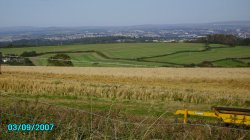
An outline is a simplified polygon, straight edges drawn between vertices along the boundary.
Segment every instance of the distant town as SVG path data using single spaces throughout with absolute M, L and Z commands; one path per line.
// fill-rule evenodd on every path
M 224 22 L 201 24 L 192 24 L 170 25 L 141 25 L 135 26 L 113 27 L 48 27 L 44 28 L 32 27 L 14 27 L 0 28 L 0 42 L 11 42 L 21 40 L 27 40 L 42 39 L 52 41 L 61 41 L 74 40 L 88 38 L 113 37 L 143 38 L 151 38 L 155 42 L 171 42 L 191 40 L 203 37 L 210 34 L 228 34 L 236 36 L 240 38 L 250 38 L 250 22 Z M 121 42 L 123 41 L 117 38 L 117 42 Z

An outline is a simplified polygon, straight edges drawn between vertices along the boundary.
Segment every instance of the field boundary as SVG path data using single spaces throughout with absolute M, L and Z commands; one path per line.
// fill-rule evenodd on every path
M 168 62 L 155 61 L 149 60 L 144 60 L 147 59 L 146 57 L 142 58 L 131 59 L 127 58 L 120 58 L 110 57 L 99 51 L 94 50 L 90 50 L 88 51 L 62 51 L 50 52 L 40 53 L 36 56 L 39 56 L 47 54 L 64 53 L 94 53 L 106 59 L 113 60 L 124 60 L 128 61 L 145 62 L 150 62 L 163 64 L 167 64 L 173 66 L 180 66 L 185 67 L 193 65 L 191 64 L 184 64 Z M 211 63 L 220 61 L 225 60 L 232 60 L 245 64 L 244 62 L 238 61 L 234 59 L 250 59 L 250 57 L 239 57 L 237 58 L 225 58 L 212 61 L 205 61 L 207 62 L 211 62 Z M 166 56 L 182 53 L 195 52 L 203 52 L 211 50 L 212 49 L 207 48 L 206 49 L 199 51 L 181 51 L 169 54 L 163 55 Z M 230 47 L 216 47 L 216 49 L 225 48 L 232 48 Z M 147 65 L 139 65 L 133 64 L 134 66 L 149 66 Z M 162 67 L 169 67 L 166 65 L 162 65 Z M 76 61 L 79 62 L 83 62 L 87 63 L 84 61 Z M 201 63 L 197 64 L 193 64 L 196 65 L 200 65 Z M 115 63 L 108 63 L 111 64 L 117 64 Z M 162 57 L 162 55 L 160 56 L 156 56 L 158 57 Z M 103 62 L 98 62 L 98 61 L 96 62 L 101 63 Z M 73 60 L 71 61 L 75 61 L 77 60 Z M 93 63 L 95 62 L 91 62 L 89 63 Z M 132 64 L 128 64 L 128 65 L 132 65 Z M 154 58 L 156 57 L 151 57 Z M 37 57 L 36 59 L 38 59 Z M 124 65 L 126 65 L 125 63 Z
M 121 60 L 122 61 L 130 61 L 134 62 L 145 63 L 149 62 L 159 64 L 157 67 L 199 67 L 216 67 L 214 66 L 203 66 L 202 64 L 203 62 L 207 62 L 211 63 L 218 62 L 224 60 L 231 60 L 236 61 L 240 63 L 247 65 L 241 67 L 249 67 L 247 64 L 236 59 L 250 59 L 250 57 L 227 58 L 220 59 L 211 61 L 204 61 L 200 63 L 195 63 L 185 64 L 170 62 L 166 62 L 154 60 L 146 60 L 148 59 L 161 57 L 174 55 L 177 54 L 187 53 L 204 52 L 211 50 L 218 49 L 228 48 L 232 48 L 234 47 L 227 46 L 213 47 L 209 47 L 203 46 L 203 49 L 201 50 L 196 50 L 190 51 L 186 50 L 182 51 L 178 51 L 171 53 L 159 55 L 145 57 L 131 58 L 125 58 L 115 57 L 111 57 L 100 51 L 95 50 L 77 51 L 54 51 L 38 53 L 35 55 L 37 56 L 27 57 L 24 58 L 32 58 L 41 59 L 35 57 L 40 56 L 48 54 L 54 54 L 61 53 L 59 54 L 66 53 L 94 53 L 101 57 L 102 58 L 109 60 L 117 61 Z M 139 66 L 152 66 L 154 65 L 140 64 L 124 64 L 124 65 Z M 90 63 L 100 63 L 104 64 L 105 62 L 98 61 L 94 62 L 84 61 L 76 61 L 85 63 L 89 62 Z M 118 62 L 116 63 L 109 63 L 107 64 L 112 64 L 117 65 L 115 64 L 123 65 L 123 64 L 123 62 Z M 76 60 L 71 60 L 74 61 Z

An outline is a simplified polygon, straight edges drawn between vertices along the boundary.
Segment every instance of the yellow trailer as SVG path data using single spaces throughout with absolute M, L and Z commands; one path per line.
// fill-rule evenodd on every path
M 212 111 L 206 112 L 195 111 L 191 111 L 186 109 L 187 110 L 177 110 L 175 114 L 177 115 L 181 115 L 180 114 L 184 115 L 184 124 L 186 124 L 188 120 L 188 116 L 197 116 L 212 117 L 220 119 L 225 123 L 228 124 L 245 125 L 250 126 L 250 109 L 238 108 L 217 107 L 216 107 L 212 107 Z

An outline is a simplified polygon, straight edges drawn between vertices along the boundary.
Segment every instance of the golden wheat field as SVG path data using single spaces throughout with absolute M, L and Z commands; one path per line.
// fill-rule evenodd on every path
M 228 139 L 249 138 L 249 131 L 201 127 L 197 126 L 185 126 L 157 127 L 156 124 L 173 123 L 176 119 L 179 124 L 183 120 L 173 115 L 176 109 L 190 109 L 204 111 L 209 111 L 211 106 L 216 106 L 239 107 L 250 108 L 250 69 L 246 68 L 235 68 L 231 69 L 223 68 L 90 68 L 86 67 L 82 68 L 68 67 L 42 67 L 2 66 L 2 75 L 0 75 L 0 97 L 1 111 L 9 113 L 14 109 L 16 115 L 29 114 L 29 108 L 35 112 L 39 112 L 38 108 L 45 110 L 43 115 L 37 116 L 37 118 L 46 114 L 51 114 L 45 111 L 51 109 L 55 112 L 61 112 L 64 117 L 58 117 L 64 119 L 62 122 L 70 128 L 60 128 L 52 135 L 58 138 L 69 138 L 67 133 L 60 134 L 64 131 L 70 132 L 70 136 L 77 138 L 83 130 L 85 138 L 92 138 L 97 132 L 89 130 L 96 129 L 101 135 L 93 139 L 98 139 L 119 137 L 122 139 L 135 139 L 143 137 L 147 139 L 157 138 L 162 139 L 168 138 L 173 139 Z M 140 124 L 139 126 L 130 126 L 118 124 L 111 121 L 103 122 L 99 119 L 91 118 L 91 125 L 86 124 L 90 118 L 86 118 L 85 122 L 79 120 L 78 112 L 72 112 L 66 109 L 66 113 L 61 109 L 53 108 L 53 105 L 98 113 L 110 118 L 114 118 Z M 18 134 L 16 135 L 26 138 L 36 138 L 37 134 Z M 214 120 L 205 120 L 205 123 L 211 124 L 218 123 Z M 80 125 L 89 129 L 79 129 L 73 125 Z M 40 135 L 45 138 L 53 134 L 46 133 Z M 39 103 L 50 104 L 49 109 Z M 201 121 L 194 118 L 193 122 L 194 124 Z M 123 131 L 114 136 L 114 131 Z M 15 118 L 10 118 L 14 121 L 20 121 Z M 146 127 L 142 124 L 150 124 Z M 6 134 L 4 138 L 8 138 L 8 134 Z M 204 135 L 197 135 L 200 133 L 204 133 Z M 52 117 L 56 118 L 56 114 Z M 74 133 L 70 131 L 74 130 Z
M 113 76 L 134 77 L 157 78 L 172 78 L 176 79 L 181 78 L 193 78 L 216 79 L 248 79 L 249 81 L 250 75 L 250 68 L 127 68 L 97 67 L 54 67 L 38 66 L 34 67 L 26 66 L 3 66 L 3 71 L 10 72 L 35 72 L 44 73 L 63 74 L 67 74 L 90 75 Z

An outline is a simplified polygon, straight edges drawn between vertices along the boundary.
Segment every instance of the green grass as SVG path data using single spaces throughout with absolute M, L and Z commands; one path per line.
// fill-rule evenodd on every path
M 166 62 L 170 62 L 180 64 L 192 64 L 190 63 L 198 64 L 204 61 L 213 61 L 221 59 L 230 58 L 234 58 L 249 57 L 250 55 L 250 47 L 248 46 L 236 46 L 238 47 L 226 48 L 220 48 L 212 49 L 207 51 L 201 52 L 186 52 L 172 55 L 160 57 L 153 58 L 147 59 L 153 61 Z
M 117 43 L 113 44 L 99 44 L 77 45 L 50 46 L 33 47 L 15 48 L 0 48 L 0 51 L 4 54 L 20 54 L 25 51 L 35 51 L 38 53 L 52 52 L 67 51 L 67 53 L 72 59 L 74 66 L 83 67 L 87 66 L 102 67 L 163 67 L 161 66 L 180 67 L 184 64 L 198 64 L 204 61 L 214 61 L 227 58 L 235 58 L 250 57 L 250 46 L 245 46 L 229 47 L 225 45 L 217 44 L 210 44 L 211 49 L 206 51 L 200 52 L 206 48 L 204 48 L 205 44 L 197 43 Z M 55 55 L 56 54 L 45 54 L 35 57 L 30 57 L 31 61 L 36 65 L 41 66 L 46 66 L 48 57 Z M 224 61 L 220 62 L 213 63 L 217 66 L 226 67 L 234 67 L 243 66 L 243 64 L 240 65 L 235 62 Z M 89 52 L 73 53 L 76 51 L 95 51 L 101 53 L 101 55 L 97 53 L 93 52 Z M 242 60 L 240 60 L 247 64 L 250 60 Z
M 107 98 L 100 98 L 92 97 L 92 99 L 90 97 L 72 96 L 62 96 L 46 95 L 32 96 L 27 94 L 23 95 L 17 94 L 8 94 L 10 95 L 6 97 L 0 95 L 1 99 L 5 99 L 5 101 L 1 101 L 0 105 L 4 105 L 4 106 L 11 103 L 11 100 L 18 100 L 16 99 L 31 101 L 35 101 L 37 98 L 39 102 L 45 102 L 50 104 L 68 107 L 77 109 L 88 110 L 92 109 L 94 111 L 115 111 L 119 110 L 119 112 L 129 114 L 143 116 L 147 116 L 156 117 L 164 113 L 166 109 L 168 103 L 166 102 L 148 102 L 136 100 L 114 100 Z M 175 110 L 173 109 L 169 109 L 173 111 L 165 114 L 165 116 L 172 116 L 173 118 Z M 174 103 L 176 102 L 171 101 L 167 101 L 170 102 Z M 202 106 L 207 108 L 209 108 L 206 106 Z M 91 101 L 92 100 L 92 104 Z
M 99 44 L 79 45 L 75 45 L 53 46 L 47 46 L 35 47 L 13 48 L 4 48 L 0 49 L 0 51 L 6 54 L 14 53 L 15 54 L 20 54 L 25 51 L 35 51 L 38 53 L 46 52 L 63 51 L 85 51 L 92 50 L 99 51 L 111 57 L 128 58 L 132 58 L 145 57 L 159 55 L 171 53 L 178 51 L 189 50 L 199 50 L 203 49 L 204 44 L 188 43 L 118 43 L 116 44 Z
M 35 51 L 38 53 L 50 52 L 61 51 L 87 51 L 91 50 L 98 51 L 109 57 L 113 58 L 134 59 L 142 57 L 147 57 L 173 53 L 177 51 L 196 50 L 200 50 L 204 49 L 203 44 L 189 43 L 118 43 L 116 44 L 101 44 L 79 45 L 75 45 L 53 46 L 29 47 L 21 48 L 4 48 L 0 49 L 3 54 L 20 54 L 25 51 Z M 121 60 L 107 59 L 95 53 L 68 53 L 73 61 L 74 66 L 87 66 L 104 67 L 102 66 L 112 67 L 116 66 L 123 67 L 150 67 L 169 66 L 173 66 L 175 65 L 166 64 L 151 62 L 142 62 L 125 60 Z M 33 58 L 30 58 L 32 62 L 36 65 L 41 66 L 47 65 L 47 58 L 55 54 L 46 54 L 44 55 Z
M 201 50 L 204 49 L 203 44 L 185 43 L 151 43 L 147 44 L 130 46 L 126 46 L 126 44 L 124 44 L 120 45 L 123 47 L 118 47 L 111 50 L 104 50 L 103 52 L 107 55 L 111 57 L 124 58 L 131 58 L 133 59 L 143 57 L 149 57 L 159 55 L 168 54 L 173 53 L 179 51 L 197 50 Z
M 74 65 L 74 66 L 81 67 L 93 66 L 98 67 L 105 67 L 103 66 L 112 67 L 118 66 L 123 67 L 149 67 L 160 66 L 164 65 L 160 63 L 148 62 L 142 62 L 123 60 L 112 60 L 104 58 L 101 56 L 95 53 L 67 53 L 71 58 Z M 31 61 L 37 66 L 46 66 L 47 64 L 47 58 L 51 57 L 52 56 L 56 54 L 46 54 L 44 55 L 43 55 L 35 57 L 30 57 Z
M 249 63 L 250 65 L 250 58 L 248 59 L 238 59 L 241 61 L 245 63 Z
M 224 60 L 213 62 L 214 67 L 215 66 L 222 67 L 244 67 L 249 66 L 247 64 L 239 61 L 231 60 L 232 59 L 228 60 Z
M 30 57 L 30 60 L 35 64 L 33 65 L 40 66 L 47 66 L 47 59 L 52 56 L 56 54 L 47 54 L 45 55 L 34 57 Z
M 45 100 L 41 99 L 38 102 L 25 98 L 19 100 L 12 98 L 0 98 L 1 112 L 1 128 L 3 128 L 1 134 L 1 139 L 79 139 L 80 136 L 83 139 L 111 139 L 115 138 L 122 139 L 141 139 L 145 137 L 145 139 L 186 139 L 186 136 L 189 136 L 188 139 L 232 139 L 237 139 L 241 138 L 245 139 L 249 138 L 249 133 L 240 129 L 221 128 L 217 119 L 213 118 L 196 117 L 190 116 L 189 120 L 191 124 L 199 124 L 202 126 L 196 125 L 180 125 L 183 121 L 183 115 L 177 116 L 170 112 L 166 112 L 166 110 L 159 110 L 154 108 L 160 104 L 145 103 L 135 104 L 131 102 L 129 105 L 125 104 L 122 106 L 116 107 L 121 104 L 112 105 L 106 101 L 102 101 L 100 105 L 95 103 L 91 105 L 89 104 L 76 102 L 60 101 L 46 100 L 50 105 L 42 104 Z M 55 126 L 52 131 L 10 131 L 6 130 L 9 123 L 18 124 L 54 124 Z M 2 106 L 5 101 L 9 101 L 8 106 Z M 210 125 L 215 125 L 217 122 L 218 127 L 210 127 Z M 125 111 L 130 108 L 129 114 Z M 178 122 L 180 124 L 175 124 L 174 122 Z M 97 98 L 98 104 L 100 99 Z
M 209 44 L 209 46 L 213 48 L 218 47 L 229 47 L 227 45 L 219 44 Z
M 137 67 L 135 66 L 142 67 L 146 67 L 159 66 L 163 65 L 161 63 L 147 62 L 130 61 L 128 60 L 113 60 L 107 59 L 95 53 L 69 53 L 66 55 L 68 55 L 72 58 L 74 66 L 116 66 L 133 67 Z

